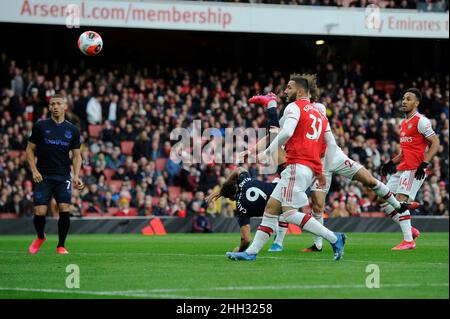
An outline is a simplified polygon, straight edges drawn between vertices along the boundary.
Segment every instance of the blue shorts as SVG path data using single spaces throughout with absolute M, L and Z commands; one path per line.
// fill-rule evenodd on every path
M 72 191 L 72 187 L 71 178 L 69 177 L 57 176 L 59 177 L 43 177 L 43 181 L 39 183 L 34 183 L 34 205 L 38 206 L 42 205 L 47 206 L 53 196 L 58 204 L 64 203 L 69 204 L 71 203 Z

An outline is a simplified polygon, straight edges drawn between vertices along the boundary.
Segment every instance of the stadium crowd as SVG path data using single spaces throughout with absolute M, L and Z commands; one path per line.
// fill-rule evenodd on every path
M 278 71 L 264 72 L 209 68 L 192 70 L 157 66 L 133 70 L 113 68 L 107 70 L 87 68 L 55 62 L 46 64 L 28 63 L 21 64 L 0 52 L 0 213 L 11 213 L 20 217 L 32 215 L 32 179 L 24 153 L 33 123 L 48 116 L 48 98 L 57 92 L 67 97 L 69 108 L 66 118 L 82 129 L 83 180 L 86 186 L 84 190 L 73 194 L 73 215 L 140 216 L 234 216 L 235 203 L 224 199 L 208 205 L 204 197 L 224 182 L 235 165 L 210 163 L 200 164 L 177 163 L 171 156 L 170 132 L 177 127 L 192 128 L 193 120 L 202 120 L 202 128 L 217 128 L 223 135 L 225 127 L 263 127 L 266 123 L 264 108 L 246 103 L 253 94 L 276 92 L 281 99 L 287 76 Z M 398 110 L 404 90 L 410 86 L 420 88 L 424 97 L 420 110 L 432 120 L 433 128 L 440 138 L 441 148 L 431 164 L 431 173 L 418 195 L 418 200 L 425 205 L 414 213 L 424 215 L 448 215 L 449 87 L 449 75 L 436 74 L 414 78 L 413 82 L 378 82 L 365 76 L 364 65 L 354 62 L 347 64 L 332 64 L 318 65 L 314 71 L 318 74 L 321 100 L 328 107 L 327 112 L 338 143 L 350 157 L 360 162 L 379 179 L 379 166 L 399 150 L 399 124 L 402 116 Z M 326 214 L 335 217 L 360 216 L 380 211 L 375 196 L 359 184 L 334 176 L 327 202 Z M 267 180 L 273 177 L 259 174 L 257 165 L 246 165 L 252 175 Z
M 224 2 L 247 3 L 251 3 L 256 4 L 260 3 L 265 4 L 276 4 L 299 5 L 324 6 L 349 7 L 357 7 L 364 8 L 372 4 L 378 6 L 379 8 L 394 9 L 417 9 L 423 11 L 448 11 L 448 0 L 396 0 L 398 1 L 390 0 L 199 0 L 202 1 Z

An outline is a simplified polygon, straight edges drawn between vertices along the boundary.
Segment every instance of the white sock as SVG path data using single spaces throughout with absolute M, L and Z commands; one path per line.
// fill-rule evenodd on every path
M 295 210 L 291 210 L 282 214 L 287 222 L 292 224 L 299 225 L 302 229 L 312 233 L 313 234 L 318 235 L 324 238 L 328 241 L 333 244 L 337 241 L 337 237 L 333 232 L 329 230 L 316 220 L 309 215 L 299 212 Z
M 320 236 L 314 235 L 313 238 L 314 243 L 317 248 L 320 249 L 322 248 L 323 242 L 323 238 Z M 324 224 L 323 213 L 317 213 L 313 211 L 312 210 L 312 215 L 319 223 L 323 225 Z
M 404 211 L 399 217 L 399 223 L 403 233 L 403 237 L 405 241 L 409 241 L 407 242 L 413 241 L 411 227 L 411 217 L 409 211 Z
M 276 236 L 273 242 L 281 246 L 283 245 L 283 242 L 288 229 L 288 225 L 287 223 L 281 215 L 278 220 L 278 226 Z
M 394 209 L 398 209 L 401 207 L 400 203 L 395 197 L 393 194 L 385 184 L 377 180 L 377 184 L 378 185 L 371 189 L 378 195 L 378 196 L 382 198 L 391 205 Z
M 399 218 L 400 216 L 392 206 L 386 202 L 387 203 L 383 203 L 380 205 L 382 210 L 395 222 L 398 224 L 400 224 L 399 222 Z
M 250 246 L 245 250 L 249 254 L 257 254 L 262 249 L 269 239 L 271 235 L 274 231 L 276 229 L 278 220 L 278 216 L 269 214 L 265 212 L 261 223 Z

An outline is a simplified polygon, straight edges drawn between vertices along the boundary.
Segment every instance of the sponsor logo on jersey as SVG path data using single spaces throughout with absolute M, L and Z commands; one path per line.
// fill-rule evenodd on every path
M 410 143 L 414 140 L 413 139 L 412 137 L 404 136 L 400 138 L 400 142 L 403 143 Z
M 67 146 L 67 147 L 69 146 L 69 142 L 63 141 L 58 139 L 54 140 L 52 139 L 44 138 L 44 143 L 47 144 L 56 145 Z

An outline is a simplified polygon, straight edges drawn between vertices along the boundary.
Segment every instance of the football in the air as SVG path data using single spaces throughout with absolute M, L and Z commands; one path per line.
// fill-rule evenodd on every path
M 94 56 L 96 55 L 102 50 L 103 46 L 103 41 L 101 37 L 97 32 L 91 31 L 87 31 L 83 33 L 79 36 L 78 42 L 78 46 L 81 52 L 89 56 Z

